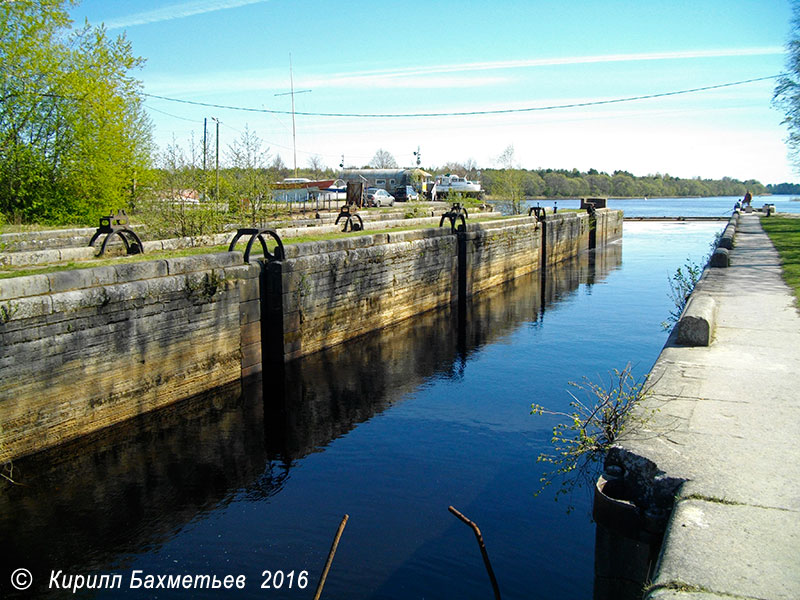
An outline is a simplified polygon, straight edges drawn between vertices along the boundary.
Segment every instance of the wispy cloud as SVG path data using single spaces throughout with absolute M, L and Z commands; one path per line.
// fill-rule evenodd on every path
M 527 59 L 500 61 L 445 64 L 343 72 L 311 73 L 300 77 L 295 69 L 295 87 L 331 88 L 368 87 L 379 89 L 427 89 L 485 87 L 507 83 L 515 79 L 509 72 L 541 67 L 629 62 L 706 59 L 784 54 L 784 48 L 771 47 L 695 50 L 653 53 L 639 53 Z M 185 95 L 212 92 L 236 92 L 285 90 L 289 77 L 274 70 L 247 70 L 185 77 L 172 74 L 147 78 L 148 89 L 153 93 Z M 488 71 L 499 72 L 491 75 L 476 75 Z
M 235 8 L 247 5 L 261 3 L 268 0 L 195 0 L 166 6 L 152 10 L 140 12 L 110 20 L 105 22 L 106 28 L 110 30 L 166 21 L 202 14 Z
M 691 50 L 667 52 L 574 56 L 575 57 L 560 57 L 452 64 L 412 67 L 395 69 L 366 71 L 350 74 L 350 76 L 378 75 L 384 77 L 403 77 L 444 73 L 531 68 L 552 66 L 625 62 L 676 60 L 773 55 L 785 54 L 785 48 L 778 46 L 771 47 L 741 48 L 702 50 Z

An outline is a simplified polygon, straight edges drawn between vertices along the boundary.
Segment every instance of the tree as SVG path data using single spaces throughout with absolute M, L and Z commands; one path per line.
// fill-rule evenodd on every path
M 311 156 L 308 160 L 308 165 L 312 172 L 314 178 L 317 179 L 319 178 L 321 173 L 325 170 L 325 166 L 321 157 L 315 154 Z
M 497 193 L 500 197 L 509 201 L 512 214 L 520 214 L 522 211 L 522 203 L 524 199 L 524 187 L 523 174 L 519 169 L 515 159 L 515 151 L 513 145 L 509 145 L 498 158 L 497 161 L 501 168 L 501 172 L 497 174 L 495 185 Z
M 391 153 L 383 149 L 378 149 L 369 164 L 370 167 L 378 169 L 389 169 L 398 167 L 398 163 Z
M 787 63 L 785 73 L 777 81 L 773 99 L 775 105 L 784 111 L 785 117 L 783 123 L 787 125 L 789 134 L 787 140 L 790 155 L 797 169 L 800 169 L 800 1 L 794 0 L 792 4 L 793 16 L 790 37 L 787 47 Z
M 267 167 L 269 156 L 268 148 L 262 149 L 262 140 L 246 125 L 240 136 L 228 147 L 229 160 L 231 164 L 230 175 L 230 182 L 234 201 L 241 206 L 251 224 L 255 226 L 270 196 L 269 189 L 270 179 L 268 175 Z
M 637 186 L 632 175 L 623 171 L 616 171 L 612 178 L 612 195 L 620 197 L 633 197 L 637 195 Z
M 569 196 L 571 192 L 571 187 L 568 178 L 563 173 L 555 172 L 547 173 L 543 177 L 545 184 L 545 194 L 549 197 L 559 197 Z
M 74 31 L 67 10 L 72 0 L 0 2 L 0 62 L 3 66 L 0 80 L 0 211 L 21 221 L 66 222 L 90 222 L 113 208 L 126 206 L 134 193 L 137 174 L 147 170 L 152 149 L 150 122 L 142 106 L 141 83 L 129 74 L 144 63 L 132 54 L 131 45 L 123 35 L 110 40 L 103 28 L 90 27 L 88 23 Z
M 276 179 L 284 178 L 287 177 L 289 171 L 282 159 L 281 154 L 276 154 L 269 168 L 273 173 Z

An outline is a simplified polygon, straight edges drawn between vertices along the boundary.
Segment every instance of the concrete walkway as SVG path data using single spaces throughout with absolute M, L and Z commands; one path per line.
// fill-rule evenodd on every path
M 628 451 L 655 463 L 664 476 L 686 480 L 678 489 L 649 600 L 702 600 L 739 598 L 800 600 L 800 316 L 792 293 L 782 280 L 779 257 L 755 215 L 741 215 L 729 268 L 711 269 L 704 283 L 704 292 L 712 295 L 718 306 L 717 323 L 710 347 L 681 347 L 667 344 L 653 370 L 654 394 L 646 403 L 647 408 L 660 407 L 644 426 L 626 437 L 621 445 Z

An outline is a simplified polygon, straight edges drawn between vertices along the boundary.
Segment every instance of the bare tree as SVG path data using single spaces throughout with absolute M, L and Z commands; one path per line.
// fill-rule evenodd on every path
M 378 149 L 369 164 L 370 167 L 380 169 L 393 168 L 397 168 L 398 164 L 394 156 L 389 152 L 383 149 Z
M 320 156 L 315 154 L 308 159 L 308 165 L 312 172 L 315 179 L 319 179 L 320 173 L 325 170 L 325 166 Z
M 789 156 L 793 160 L 796 171 L 800 172 L 800 1 L 794 0 L 791 4 L 793 14 L 789 39 L 786 70 L 777 81 L 772 102 L 786 114 L 783 123 L 787 126 L 789 135 L 786 140 L 789 150 Z

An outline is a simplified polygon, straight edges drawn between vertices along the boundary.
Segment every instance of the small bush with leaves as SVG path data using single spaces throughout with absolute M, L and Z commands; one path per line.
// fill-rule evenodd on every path
M 669 329 L 678 321 L 693 291 L 703 272 L 703 265 L 707 264 L 720 241 L 723 231 L 718 231 L 709 245 L 709 253 L 702 259 L 701 264 L 695 263 L 688 258 L 683 266 L 679 267 L 669 279 L 670 290 L 668 294 L 675 307 L 670 313 L 668 319 L 661 324 L 664 329 Z
M 537 404 L 531 406 L 531 415 L 553 415 L 566 418 L 552 429 L 552 451 L 540 454 L 536 461 L 550 464 L 553 469 L 543 474 L 541 479 L 542 487 L 537 491 L 536 496 L 555 481 L 560 481 L 560 487 L 556 493 L 556 500 L 562 495 L 570 494 L 576 488 L 596 481 L 603 457 L 628 425 L 646 421 L 648 415 L 634 414 L 632 409 L 648 394 L 647 377 L 637 380 L 634 376 L 629 362 L 622 371 L 615 369 L 609 374 L 608 384 L 594 382 L 585 377 L 578 383 L 569 381 L 569 385 L 580 391 L 582 398 L 568 390 L 571 399 L 569 412 L 551 411 Z
M 669 329 L 673 323 L 677 323 L 703 271 L 703 267 L 687 259 L 684 265 L 678 268 L 674 274 L 669 278 L 670 289 L 668 295 L 673 302 L 675 307 L 670 313 L 668 319 L 662 324 L 665 329 Z

